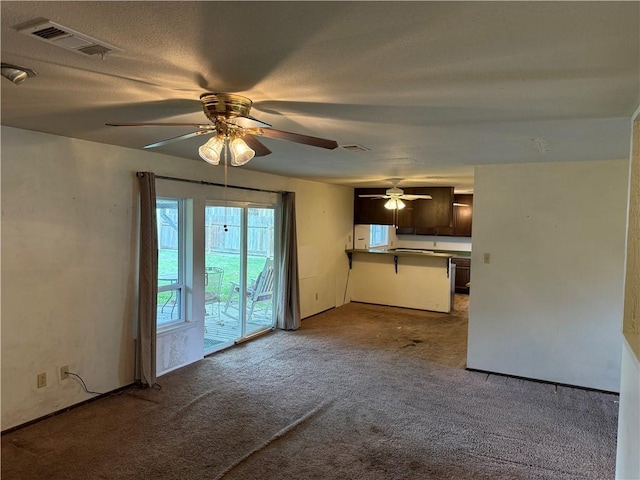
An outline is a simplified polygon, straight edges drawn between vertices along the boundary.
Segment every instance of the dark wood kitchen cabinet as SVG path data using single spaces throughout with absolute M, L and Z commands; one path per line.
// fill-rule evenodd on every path
M 405 189 L 405 193 L 410 194 L 427 194 L 432 196 L 432 200 L 415 200 L 405 202 L 407 207 L 398 213 L 398 223 L 397 234 L 437 235 L 440 228 L 451 228 L 453 225 L 453 202 L 454 198 L 453 187 L 417 187 Z
M 406 194 L 415 194 L 432 195 L 432 200 L 420 200 L 404 201 L 406 208 L 396 211 L 384 208 L 387 199 L 379 199 L 363 198 L 359 195 L 374 194 L 384 194 L 387 188 L 367 188 L 355 189 L 354 208 L 354 224 L 364 224 L 397 225 L 396 234 L 416 234 L 420 235 L 437 234 L 437 229 L 442 227 L 453 228 L 453 202 L 454 198 L 453 187 L 409 187 L 403 189 Z
M 455 274 L 455 291 L 458 293 L 469 293 L 470 289 L 468 285 L 470 281 L 470 258 L 457 258 L 455 257 L 451 259 L 452 263 L 456 265 Z
M 382 199 L 362 198 L 358 195 L 367 194 L 385 194 L 386 188 L 361 188 L 355 189 L 354 202 L 354 224 L 363 225 L 394 225 L 394 215 L 393 211 L 385 208 L 384 206 L 388 199 Z
M 455 196 L 454 202 L 459 205 L 454 205 L 454 235 L 464 237 L 472 237 L 472 224 L 473 202 L 473 194 L 460 194 Z
M 439 228 L 437 234 L 445 236 L 467 237 L 471 237 L 472 231 L 473 196 L 472 194 L 471 194 L 454 194 L 453 221 L 453 225 L 450 227 Z

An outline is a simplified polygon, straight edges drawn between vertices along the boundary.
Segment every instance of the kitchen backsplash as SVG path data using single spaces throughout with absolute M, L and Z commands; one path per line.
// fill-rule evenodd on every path
M 471 238 L 463 237 L 429 236 L 405 235 L 399 235 L 395 237 L 393 246 L 396 247 L 430 249 L 460 251 L 471 251 L 472 247 Z M 390 234 L 390 243 L 392 240 Z
M 387 247 L 392 248 L 396 247 L 430 249 L 460 251 L 472 251 L 472 245 L 471 238 L 463 237 L 432 236 L 414 235 L 395 235 L 395 228 L 388 226 L 389 236 Z M 370 248 L 370 225 L 355 225 L 354 230 L 354 248 L 359 249 L 365 249 Z M 373 248 L 385 248 L 385 246 L 377 246 Z

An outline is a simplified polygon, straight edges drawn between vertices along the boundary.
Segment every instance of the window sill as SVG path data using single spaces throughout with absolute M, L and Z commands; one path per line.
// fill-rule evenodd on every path
M 194 327 L 198 324 L 196 322 L 186 321 L 181 321 L 183 322 L 169 324 L 157 327 L 157 336 L 162 336 L 168 334 L 173 333 L 177 331 L 189 329 Z

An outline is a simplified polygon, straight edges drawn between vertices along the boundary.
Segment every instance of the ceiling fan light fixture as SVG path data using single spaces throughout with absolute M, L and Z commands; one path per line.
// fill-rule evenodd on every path
M 254 136 L 262 136 L 331 150 L 338 147 L 337 141 L 274 129 L 268 124 L 251 116 L 250 111 L 252 102 L 248 98 L 233 94 L 213 93 L 205 93 L 200 96 L 203 110 L 210 123 L 157 122 L 107 123 L 105 125 L 119 127 L 162 126 L 186 126 L 197 127 L 197 130 L 143 146 L 145 149 L 165 146 L 174 142 L 202 135 L 215 135 L 215 137 L 199 147 L 198 151 L 201 158 L 211 164 L 218 166 L 223 159 L 224 165 L 243 166 L 256 156 L 263 156 L 273 153 Z
M 255 155 L 255 151 L 250 148 L 241 138 L 237 137 L 231 141 L 229 146 L 230 152 L 230 162 L 232 166 L 240 166 L 244 165 L 250 161 Z
M 405 208 L 405 204 L 401 199 L 397 198 L 391 198 L 385 203 L 384 207 L 391 210 L 396 210 L 394 209 L 400 210 L 404 208 Z
M 218 165 L 220 161 L 221 154 L 225 144 L 224 138 L 218 136 L 214 136 L 206 142 L 206 143 L 199 147 L 199 154 L 202 159 L 209 163 L 213 165 Z

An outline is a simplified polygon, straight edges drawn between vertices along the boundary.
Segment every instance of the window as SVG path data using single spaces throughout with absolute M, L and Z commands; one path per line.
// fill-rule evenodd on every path
M 157 309 L 157 326 L 161 327 L 185 321 L 185 254 L 184 201 L 179 199 L 158 198 L 156 205 L 158 244 L 158 286 Z
M 370 239 L 369 243 L 371 248 L 372 247 L 387 246 L 389 242 L 389 227 L 385 225 L 370 225 Z

